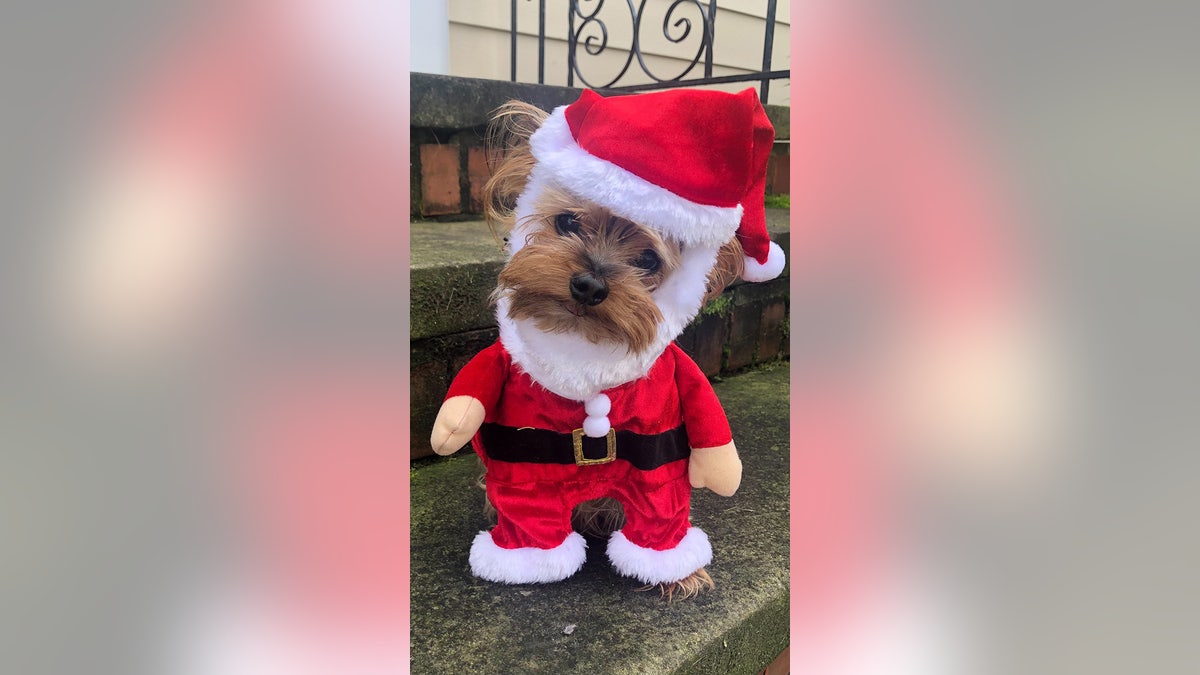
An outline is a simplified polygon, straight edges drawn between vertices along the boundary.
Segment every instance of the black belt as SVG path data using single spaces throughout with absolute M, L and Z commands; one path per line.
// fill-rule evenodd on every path
M 618 458 L 629 462 L 639 469 L 647 471 L 690 456 L 690 449 L 687 436 L 683 426 L 662 433 L 648 435 L 610 429 L 606 437 L 594 438 L 585 436 L 580 428 L 569 434 L 529 427 L 516 428 L 492 423 L 484 423 L 478 431 L 489 459 L 508 462 L 525 462 L 551 464 L 574 464 L 585 466 L 608 463 Z

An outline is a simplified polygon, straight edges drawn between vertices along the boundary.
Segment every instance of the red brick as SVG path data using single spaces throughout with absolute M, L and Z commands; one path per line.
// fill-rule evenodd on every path
M 483 189 L 491 174 L 487 161 L 487 154 L 484 147 L 469 147 L 468 152 L 467 170 L 469 185 L 469 211 L 473 213 L 482 213 L 484 209 L 483 198 Z
M 790 194 L 790 154 L 786 152 L 780 153 L 772 152 L 769 157 L 767 169 L 767 181 L 766 190 L 767 194 L 780 195 Z
M 786 312 L 786 307 L 784 301 L 777 301 L 767 305 L 762 312 L 757 349 L 757 357 L 759 361 L 765 361 L 773 359 L 779 354 L 783 337 L 783 324 Z
M 726 317 L 718 315 L 708 315 L 701 317 L 694 325 L 694 346 L 688 352 L 706 376 L 712 377 L 720 374 L 722 367 L 723 355 L 727 333 L 726 322 Z
M 696 329 L 695 325 L 689 324 L 680 334 L 676 339 L 675 342 L 684 352 L 690 356 L 695 352 L 696 334 Z
M 725 365 L 728 370 L 737 370 L 753 364 L 755 360 L 755 352 L 758 341 L 762 308 L 761 301 L 745 305 L 735 305 L 732 313 L 729 340 L 729 356 Z
M 425 216 L 456 214 L 461 212 L 461 194 L 459 178 L 460 169 L 459 148 L 453 145 L 426 144 L 420 146 L 422 201 L 421 212 Z

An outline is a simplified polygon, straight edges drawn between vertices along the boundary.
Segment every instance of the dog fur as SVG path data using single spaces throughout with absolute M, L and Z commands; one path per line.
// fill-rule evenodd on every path
M 676 324 L 663 328 L 664 315 L 652 295 L 680 269 L 686 253 L 683 244 L 615 214 L 605 207 L 578 198 L 552 185 L 538 191 L 520 229 L 523 237 L 501 274 L 492 299 L 508 319 L 534 325 L 541 334 L 583 339 L 628 363 L 628 372 L 637 372 L 646 357 L 655 358 L 665 333 L 669 342 L 682 327 Z M 483 194 L 488 223 L 497 239 L 512 237 L 517 225 L 518 198 L 527 191 L 536 162 L 528 140 L 547 117 L 547 113 L 527 103 L 512 100 L 495 111 L 486 137 L 492 174 Z M 575 529 L 590 536 L 604 537 L 619 529 L 625 520 L 620 502 L 607 498 L 577 505 L 572 520 Z M 736 237 L 715 251 L 715 262 L 707 273 L 704 302 L 718 295 L 742 273 L 744 255 Z M 691 597 L 715 585 L 703 567 L 685 579 L 657 586 L 666 599 Z M 578 278 L 604 290 L 604 297 L 593 303 L 572 293 L 572 282 Z M 623 373 L 618 362 L 605 369 Z M 489 503 L 485 508 L 491 518 L 496 514 Z

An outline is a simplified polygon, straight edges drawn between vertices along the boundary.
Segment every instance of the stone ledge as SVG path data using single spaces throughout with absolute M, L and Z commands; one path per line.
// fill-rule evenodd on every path
M 637 593 L 638 582 L 616 575 L 604 557 L 604 541 L 589 541 L 588 562 L 572 579 L 553 584 L 508 586 L 481 581 L 470 574 L 466 558 L 473 535 L 488 526 L 482 513 L 483 494 L 474 485 L 481 468 L 468 449 L 450 458 L 416 462 L 411 473 L 412 673 L 423 675 L 471 673 L 595 673 L 599 675 L 649 675 L 752 674 L 760 672 L 788 645 L 788 399 L 788 368 L 781 367 L 731 377 L 714 386 L 730 419 L 745 467 L 742 488 L 730 499 L 702 490 L 693 492 L 693 522 L 710 534 L 715 559 L 709 570 L 718 588 L 694 599 L 667 603 L 655 593 Z M 569 636 L 562 629 L 571 623 L 576 627 Z
M 488 300 L 504 258 L 500 246 L 483 220 L 447 223 L 420 221 L 411 223 L 410 238 L 411 279 L 411 339 L 419 339 L 495 326 L 493 312 Z M 767 227 L 772 239 L 789 255 L 789 211 L 785 209 L 767 209 Z M 786 267 L 781 277 L 789 275 Z
M 547 110 L 576 101 L 583 89 L 557 86 L 417 73 L 410 73 L 410 126 L 434 129 L 461 129 L 486 126 L 489 114 L 496 108 L 512 98 L 527 102 Z M 776 140 L 790 139 L 790 108 L 786 106 L 768 105 L 763 107 L 776 131 Z M 622 92 L 600 89 L 606 95 L 614 95 Z

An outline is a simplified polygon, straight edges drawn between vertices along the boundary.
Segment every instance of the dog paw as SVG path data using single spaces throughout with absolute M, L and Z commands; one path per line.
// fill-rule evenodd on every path
M 707 590 L 715 589 L 715 584 L 705 568 L 700 568 L 692 573 L 686 578 L 673 582 L 647 585 L 636 590 L 640 592 L 648 591 L 657 588 L 660 592 L 660 596 L 671 603 L 677 595 L 681 600 L 692 598 Z

